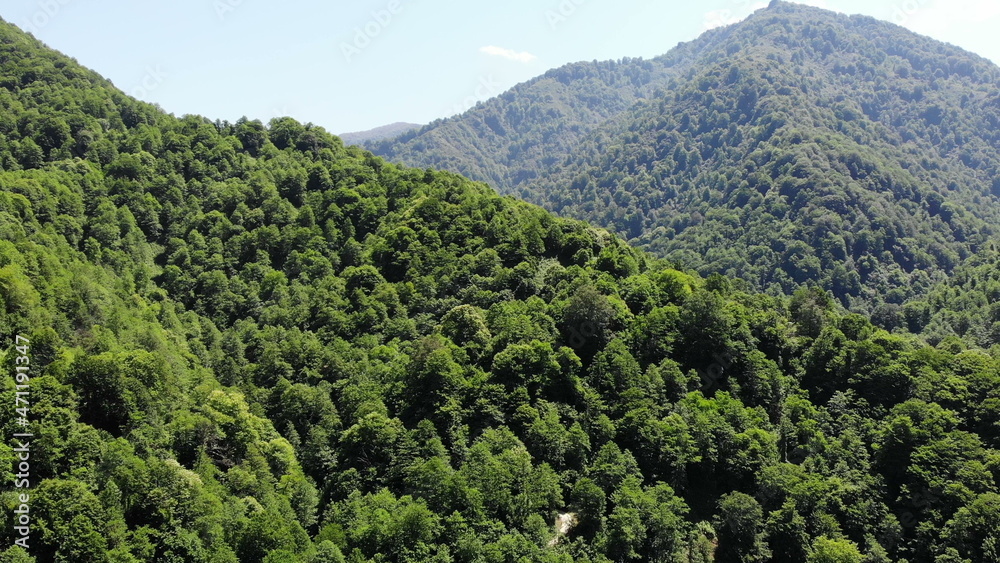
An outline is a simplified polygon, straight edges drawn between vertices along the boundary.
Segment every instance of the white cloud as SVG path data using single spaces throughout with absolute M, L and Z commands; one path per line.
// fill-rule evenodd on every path
M 527 52 L 516 52 L 516 51 L 495 46 L 485 46 L 480 48 L 480 52 L 489 55 L 502 57 L 511 60 L 523 63 L 528 63 L 538 58 L 534 55 Z

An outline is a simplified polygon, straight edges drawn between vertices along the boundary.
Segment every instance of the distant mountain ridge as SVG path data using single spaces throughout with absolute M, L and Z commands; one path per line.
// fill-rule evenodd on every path
M 420 124 L 401 122 L 397 122 L 364 131 L 345 133 L 338 135 L 346 144 L 361 144 L 367 142 L 379 141 L 384 139 L 396 137 L 412 130 L 420 128 Z
M 669 54 L 651 61 L 639 58 L 573 63 L 547 72 L 467 111 L 461 115 L 439 120 L 396 137 L 366 143 L 366 147 L 380 155 L 403 162 L 418 162 L 455 171 L 474 179 L 488 182 L 503 193 L 537 177 L 539 169 L 550 166 L 570 154 L 574 147 L 600 126 L 621 115 L 637 103 L 670 84 L 670 80 L 689 67 L 716 35 L 711 32 L 699 40 L 680 45 Z
M 775 2 L 739 24 L 713 30 L 654 59 L 567 65 L 517 87 L 456 118 L 439 121 L 397 138 L 368 145 L 375 153 L 405 164 L 452 169 L 566 216 L 582 218 L 617 231 L 649 250 L 706 274 L 716 272 L 743 277 L 759 288 L 783 293 L 816 282 L 853 308 L 870 311 L 884 303 L 898 304 L 924 291 L 995 235 L 1000 219 L 1000 78 L 1000 68 L 981 57 L 866 16 L 847 16 L 796 4 Z

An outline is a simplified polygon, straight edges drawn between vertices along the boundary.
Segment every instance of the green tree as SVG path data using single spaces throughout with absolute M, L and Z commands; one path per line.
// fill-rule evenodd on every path
M 574 293 L 564 312 L 560 328 L 564 340 L 586 363 L 611 340 L 614 327 L 615 312 L 607 298 L 592 285 L 583 285 Z
M 821 537 L 816 539 L 813 545 L 813 550 L 807 559 L 808 563 L 861 563 L 863 558 L 856 544 L 848 540 L 842 539 L 832 539 L 825 537 Z
M 719 534 L 719 546 L 716 555 L 719 559 L 743 562 L 765 562 L 772 556 L 765 542 L 765 522 L 762 507 L 753 497 L 739 492 L 733 492 L 723 496 L 719 502 L 718 520 L 715 527 Z

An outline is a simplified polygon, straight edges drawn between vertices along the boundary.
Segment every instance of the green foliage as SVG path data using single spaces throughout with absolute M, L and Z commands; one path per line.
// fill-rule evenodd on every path
M 813 286 L 787 296 L 751 293 L 736 279 L 680 270 L 628 246 L 615 235 L 504 197 L 454 174 L 396 166 L 295 120 L 212 122 L 196 116 L 174 117 L 124 96 L 105 81 L 4 24 L 0 35 L 0 342 L 31 339 L 32 549 L 0 552 L 2 561 L 352 561 L 780 561 L 994 560 L 1000 457 L 998 355 L 976 347 L 994 320 L 990 255 L 969 264 L 969 274 L 912 302 L 895 293 L 874 316 L 846 312 L 834 298 L 857 293 Z M 787 255 L 787 289 L 828 266 L 817 247 L 838 258 L 867 244 L 857 258 L 867 264 L 889 247 L 874 231 L 895 229 L 891 221 L 875 230 L 822 228 L 835 236 L 770 251 Z M 778 142 L 749 190 L 776 189 L 770 213 L 789 212 L 798 192 L 814 191 L 803 155 L 781 155 Z M 976 217 L 860 157 L 850 161 L 862 182 L 919 195 L 972 241 Z M 591 74 L 585 64 L 554 72 L 538 82 L 580 89 L 614 79 L 641 89 L 654 82 L 651 63 L 625 62 Z M 749 68 L 718 74 L 708 65 L 695 77 L 707 90 L 677 88 L 678 103 L 691 104 L 717 82 L 751 80 Z M 662 152 L 683 165 L 660 179 L 669 182 L 717 157 L 693 145 Z M 16 431 L 15 381 L 7 376 L 0 388 L 0 430 L 8 437 Z M 701 223 L 740 225 L 739 204 L 701 215 Z M 805 51 L 826 49 L 823 21 L 810 23 Z M 803 15 L 779 4 L 765 28 Z M 0 365 L 12 374 L 18 352 L 3 343 Z M 860 281 L 880 292 L 881 261 Z M 9 509 L 16 499 L 8 470 L 0 497 Z M 711 204 L 719 179 L 695 181 Z M 847 102 L 829 102 L 843 115 L 863 119 Z M 769 125 L 759 121 L 741 134 L 763 135 Z M 944 335 L 929 344 L 907 332 Z M 8 444 L 0 453 L 9 468 L 15 456 Z M 942 243 L 939 260 L 959 255 Z M 5 525 L 0 536 L 10 546 L 13 530 Z M 956 57 L 953 75 L 969 71 Z
M 744 562 L 759 561 L 767 561 L 770 556 L 770 551 L 765 544 L 763 509 L 754 497 L 737 492 L 722 496 L 720 500 L 718 517 L 719 521 L 714 528 L 720 533 L 719 550 L 715 553 L 719 559 Z
M 760 290 L 787 293 L 813 284 L 831 292 L 844 305 L 867 314 L 878 310 L 877 324 L 890 330 L 902 320 L 898 308 L 906 299 L 918 296 L 997 235 L 1000 160 L 996 87 L 1000 69 L 985 59 L 873 19 L 835 14 L 777 1 L 737 25 L 707 33 L 656 58 L 570 64 L 550 71 L 464 113 L 367 146 L 381 156 L 412 166 L 428 166 L 456 171 L 553 211 L 610 229 L 649 251 L 706 275 L 713 273 L 742 278 Z M 598 253 L 598 269 L 619 274 L 632 271 L 630 263 L 606 248 Z
M 807 560 L 808 563 L 861 563 L 863 560 L 862 555 L 855 544 L 849 540 L 837 539 L 832 539 L 821 537 L 816 540 L 812 551 Z

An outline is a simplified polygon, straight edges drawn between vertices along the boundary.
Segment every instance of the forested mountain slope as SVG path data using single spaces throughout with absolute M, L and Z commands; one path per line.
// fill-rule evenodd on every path
M 508 193 L 515 187 L 534 181 L 547 169 L 569 157 L 577 146 L 602 125 L 625 112 L 639 100 L 666 86 L 670 77 L 689 67 L 695 53 L 704 48 L 703 41 L 679 49 L 671 56 L 653 62 L 640 59 L 573 64 L 550 71 L 495 98 L 477 105 L 460 116 L 437 121 L 398 137 L 366 144 L 367 148 L 389 159 L 421 166 L 454 171 L 474 179 L 487 182 L 503 193 Z
M 739 291 L 731 279 L 673 270 L 607 232 L 512 199 L 451 173 L 399 167 L 291 119 L 229 123 L 192 116 L 177 118 L 124 95 L 95 74 L 0 22 L 0 363 L 8 375 L 30 358 L 28 425 L 19 425 L 13 376 L 4 376 L 0 402 L 3 524 L 0 562 L 249 562 L 770 561 L 785 562 L 996 561 L 1000 512 L 1000 360 L 951 340 L 937 348 L 879 329 L 859 315 L 847 314 L 821 291 L 802 290 L 789 299 Z M 14 432 L 32 432 L 29 489 L 13 489 Z M 30 494 L 30 550 L 12 547 L 18 494 Z M 561 513 L 572 523 L 564 536 L 553 526 Z M 17 335 L 30 340 L 29 351 L 15 348 Z
M 886 306 L 877 311 L 877 323 L 891 330 L 901 328 L 916 334 L 922 334 L 931 344 L 937 344 L 946 339 L 957 337 L 972 345 L 987 348 L 1000 344 L 1000 254 L 992 243 L 989 247 L 962 263 L 945 282 L 935 285 L 927 295 L 911 299 L 901 306 Z
M 579 137 L 538 134 L 542 129 L 574 130 L 577 121 L 569 111 L 545 113 L 531 82 L 462 115 L 373 148 L 380 154 L 411 165 L 436 165 L 495 182 L 499 189 L 567 216 L 585 219 L 620 233 L 645 248 L 704 273 L 718 272 L 750 280 L 755 287 L 777 293 L 817 281 L 850 307 L 866 312 L 883 302 L 897 305 L 923 292 L 996 233 L 1000 210 L 1000 69 L 980 57 L 868 17 L 849 17 L 805 6 L 776 2 L 741 23 L 711 32 L 655 60 L 638 63 L 648 75 L 669 77 L 667 83 L 591 130 L 581 123 Z M 600 87 L 597 100 L 632 90 L 594 76 L 598 69 L 615 63 L 592 63 L 552 71 L 546 76 L 565 77 L 564 89 Z M 503 143 L 493 143 L 482 123 L 511 113 L 536 116 L 519 124 L 501 120 Z M 551 157 L 546 161 L 525 160 L 505 146 L 528 146 Z M 491 169 L 509 170 L 514 165 L 529 167 L 507 178 Z

